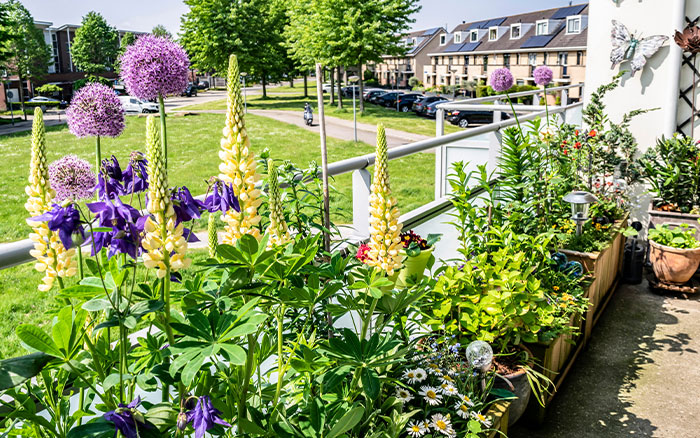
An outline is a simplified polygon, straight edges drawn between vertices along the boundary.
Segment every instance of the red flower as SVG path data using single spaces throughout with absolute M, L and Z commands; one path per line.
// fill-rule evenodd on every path
M 568 155 L 568 150 L 566 149 L 564 149 L 563 152 L 564 155 Z
M 580 142 L 576 142 L 574 146 L 575 149 L 579 149 L 581 148 L 581 144 Z
M 562 144 L 567 144 L 567 141 L 565 140 L 563 140 Z
M 588 133 L 588 137 L 591 138 L 593 138 L 597 136 L 597 132 L 596 130 L 592 130 Z
M 575 130 L 575 136 L 578 136 L 579 134 L 579 130 Z
M 357 259 L 364 263 L 369 259 L 369 254 L 370 248 L 367 244 L 363 244 L 358 247 L 358 250 L 356 256 Z

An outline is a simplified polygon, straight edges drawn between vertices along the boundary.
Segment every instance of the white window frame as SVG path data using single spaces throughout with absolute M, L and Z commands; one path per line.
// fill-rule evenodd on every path
M 440 35 L 440 46 L 442 46 L 446 45 L 447 41 L 447 34 L 444 34 L 444 33 Z
M 478 30 L 472 30 L 470 33 L 470 42 L 477 42 L 479 38 L 478 34 Z
M 454 35 L 454 43 L 456 44 L 460 44 L 462 41 L 462 36 L 461 32 L 456 32 Z
M 533 66 L 537 65 L 537 54 L 533 52 L 529 52 L 531 53 L 528 53 L 528 64 Z
M 566 34 L 580 34 L 582 31 L 582 17 L 579 15 L 575 16 L 571 16 L 567 17 L 566 26 Z M 571 32 L 569 27 L 571 22 L 577 22 L 578 24 L 578 29 L 572 31 Z
M 549 34 L 549 21 L 547 20 L 540 20 L 536 22 L 536 36 L 547 35 Z M 544 25 L 544 33 L 540 33 L 540 25 Z
M 513 24 L 511 25 L 510 34 L 510 38 L 511 40 L 516 39 L 520 39 L 522 36 L 522 26 L 519 22 L 518 24 Z M 518 30 L 518 36 L 516 37 L 513 36 L 513 30 L 517 28 Z
M 498 26 L 493 26 L 488 29 L 488 41 L 497 41 L 498 39 Z M 492 38 L 491 35 L 494 30 L 495 32 L 495 38 Z

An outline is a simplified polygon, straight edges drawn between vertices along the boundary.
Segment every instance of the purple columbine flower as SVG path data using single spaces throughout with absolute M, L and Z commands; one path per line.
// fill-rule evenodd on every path
M 122 173 L 124 186 L 124 194 L 131 194 L 146 191 L 148 187 L 148 183 L 147 166 L 148 162 L 143 153 L 134 150 L 130 155 L 130 160 L 128 166 Z
M 140 405 L 141 401 L 140 397 L 138 397 L 127 405 L 120 403 L 117 409 L 104 414 L 103 418 L 108 421 L 113 422 L 115 426 L 115 437 L 119 431 L 124 438 L 139 438 L 139 430 L 150 428 L 143 417 L 143 414 L 136 409 Z
M 126 193 L 125 192 L 123 184 L 123 173 L 116 157 L 113 154 L 110 159 L 102 160 L 101 167 L 98 177 L 98 183 L 96 187 L 100 199 L 107 200 L 115 198 Z
M 67 155 L 62 158 L 52 163 L 49 167 L 49 176 L 50 186 L 56 191 L 55 201 L 60 202 L 66 200 L 70 200 L 74 202 L 91 197 L 96 184 L 94 175 L 90 164 L 86 161 L 79 158 L 75 155 Z
M 490 84 L 493 89 L 498 92 L 504 92 L 510 89 L 513 85 L 514 80 L 511 72 L 506 68 L 501 68 L 494 70 L 490 78 Z
M 192 196 L 188 188 L 183 186 L 179 188 L 175 188 L 172 193 L 171 199 L 173 202 L 173 206 L 176 216 L 176 223 L 179 224 L 183 222 L 188 222 L 194 219 L 200 218 L 201 212 L 205 208 L 203 203 Z
M 66 116 L 70 132 L 78 137 L 101 136 L 116 137 L 120 135 L 125 126 L 124 110 L 117 96 L 112 88 L 99 83 L 90 83 L 77 91 L 66 111 Z
M 206 432 L 217 424 L 222 426 L 231 427 L 229 423 L 220 418 L 221 412 L 215 408 L 214 408 L 210 397 L 205 395 L 200 397 L 197 402 L 195 408 L 187 413 L 188 423 L 191 423 L 195 430 L 195 438 L 203 438 L 205 433 Z
M 65 207 L 57 204 L 53 204 L 53 208 L 49 211 L 39 216 L 34 217 L 30 220 L 37 222 L 47 222 L 48 228 L 52 231 L 58 231 L 59 237 L 64 247 L 68 249 L 72 247 L 72 237 L 74 233 L 78 233 L 84 238 L 85 234 L 80 221 L 80 214 L 73 204 L 70 204 Z
M 233 187 L 231 183 L 227 184 L 224 182 L 216 179 L 211 187 L 211 193 L 205 199 L 204 204 L 207 210 L 212 213 L 218 211 L 225 212 L 232 208 L 239 213 L 240 207 L 239 202 L 234 193 Z
M 552 81 L 553 77 L 553 71 L 546 66 L 542 65 L 534 69 L 533 74 L 534 80 L 537 85 L 544 86 L 548 85 Z
M 96 214 L 98 226 L 111 228 L 111 231 L 97 232 L 93 235 L 94 241 L 93 256 L 103 248 L 109 248 L 108 253 L 109 258 L 116 254 L 126 253 L 136 260 L 140 250 L 140 236 L 144 226 L 145 220 L 136 209 L 124 203 L 117 197 L 111 200 L 86 204 L 90 211 Z
M 120 59 L 121 76 L 129 93 L 143 100 L 151 100 L 163 96 L 174 94 L 180 94 L 187 86 L 188 81 L 189 59 L 183 48 L 177 43 L 166 38 L 147 34 L 139 37 L 133 44 L 128 47 Z

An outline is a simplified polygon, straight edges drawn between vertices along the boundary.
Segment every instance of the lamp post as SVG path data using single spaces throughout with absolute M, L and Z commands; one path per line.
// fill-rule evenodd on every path
M 587 217 L 590 204 L 594 202 L 598 202 L 598 199 L 591 193 L 583 191 L 573 191 L 565 196 L 563 199 L 566 202 L 571 204 L 572 208 L 572 219 L 576 224 L 576 234 L 581 236 L 583 224 L 589 219 Z
M 357 129 L 356 106 L 356 94 L 358 90 L 353 85 L 352 89 L 353 99 L 353 111 L 354 133 L 354 140 L 357 144 L 358 141 L 357 134 Z M 359 79 L 359 76 L 354 75 L 347 78 L 350 83 L 356 84 Z
M 244 111 L 246 115 L 247 113 L 247 102 L 246 83 L 246 78 L 248 74 L 245 72 L 241 72 L 240 75 L 243 79 L 243 84 L 244 104 Z
M 399 111 L 399 71 L 398 67 L 395 71 L 395 75 L 396 93 L 396 109 L 398 113 Z

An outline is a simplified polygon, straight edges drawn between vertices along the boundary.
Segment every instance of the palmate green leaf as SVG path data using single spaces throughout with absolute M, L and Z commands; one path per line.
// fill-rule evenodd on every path
M 195 356 L 192 360 L 188 361 L 182 370 L 181 380 L 185 385 L 189 386 L 207 358 L 218 353 L 218 344 L 213 345 L 210 345 L 202 349 L 197 356 Z
M 247 357 L 246 352 L 243 348 L 238 345 L 232 344 L 217 344 L 221 349 L 223 354 L 227 355 L 229 363 L 233 365 L 244 365 Z
M 177 419 L 178 412 L 174 409 L 170 403 L 161 403 L 154 405 L 149 409 L 145 415 L 149 422 L 159 429 L 160 432 L 164 432 L 168 428 L 175 426 Z
M 331 429 L 326 438 L 336 438 L 340 436 L 350 430 L 358 424 L 361 420 L 364 412 L 364 407 L 358 406 L 349 411 L 342 417 L 338 421 Z
M 369 399 L 374 400 L 379 396 L 380 388 L 380 384 L 379 377 L 377 373 L 374 369 L 368 368 L 363 368 L 361 374 L 361 379 L 363 390 Z
M 112 304 L 108 300 L 104 298 L 94 298 L 89 301 L 85 302 L 81 307 L 83 309 L 90 312 L 97 312 L 105 310 L 112 308 Z
M 323 384 L 325 392 L 331 392 L 345 379 L 352 369 L 351 365 L 345 365 L 326 372 L 323 377 Z
M 0 361 L 0 391 L 4 391 L 8 389 L 16 386 L 34 377 L 40 373 L 51 358 L 43 352 L 39 352 L 23 356 L 7 359 Z
M 20 340 L 33 349 L 57 358 L 63 358 L 63 355 L 55 343 L 48 334 L 44 332 L 38 327 L 26 324 L 22 324 L 17 328 L 16 333 Z

